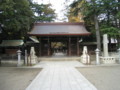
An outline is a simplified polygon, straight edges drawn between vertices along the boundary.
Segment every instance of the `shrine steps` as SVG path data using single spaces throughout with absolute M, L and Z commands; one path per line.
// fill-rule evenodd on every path
M 70 61 L 75 60 L 80 61 L 80 57 L 76 56 L 77 57 L 40 57 L 39 56 L 38 61 Z

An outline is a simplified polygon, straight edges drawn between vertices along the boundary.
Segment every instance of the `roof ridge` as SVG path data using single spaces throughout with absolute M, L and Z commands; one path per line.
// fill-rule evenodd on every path
M 34 23 L 34 25 L 84 25 L 84 22 L 48 22 L 46 23 Z

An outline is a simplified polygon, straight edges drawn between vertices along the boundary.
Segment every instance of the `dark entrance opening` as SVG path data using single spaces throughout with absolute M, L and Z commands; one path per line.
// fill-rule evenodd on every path
M 67 54 L 67 42 L 51 42 L 51 48 L 53 57 L 54 56 L 61 56 L 59 55 L 63 56 L 66 56 Z
M 79 56 L 80 54 L 79 41 L 78 43 L 79 37 L 73 36 L 50 36 L 48 37 L 39 37 L 40 39 L 40 43 L 39 47 L 40 45 L 39 50 L 40 50 L 39 54 L 40 52 L 39 56 L 51 56 L 58 55 L 69 56 L 73 55 L 71 56 L 77 56 L 75 55 Z

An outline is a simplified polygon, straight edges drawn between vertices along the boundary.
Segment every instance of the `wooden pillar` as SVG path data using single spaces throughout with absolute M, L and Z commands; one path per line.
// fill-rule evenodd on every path
M 80 50 L 79 43 L 79 37 L 77 37 L 77 56 L 81 55 L 80 54 Z
M 48 36 L 48 56 L 50 56 L 50 38 Z
M 39 39 L 39 56 L 43 56 L 41 55 L 42 53 L 41 54 L 42 51 L 42 47 L 41 49 L 42 46 L 42 42 L 40 37 Z
M 71 37 L 69 37 L 68 42 L 68 56 L 71 56 Z

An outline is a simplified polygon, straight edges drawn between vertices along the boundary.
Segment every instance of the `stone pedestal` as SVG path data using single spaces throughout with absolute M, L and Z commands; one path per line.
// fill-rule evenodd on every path
M 90 56 L 88 54 L 87 50 L 87 46 L 84 46 L 83 49 L 83 53 L 81 57 L 81 62 L 85 64 L 90 64 Z
M 28 58 L 28 63 L 34 65 L 32 64 L 36 64 L 38 62 L 37 59 L 37 55 L 36 57 L 34 47 L 31 47 L 30 56 Z
M 112 64 L 116 63 L 115 57 L 110 57 L 108 54 L 108 39 L 107 34 L 104 34 L 103 37 L 103 55 L 104 56 L 100 57 L 100 61 L 101 60 L 103 64 Z

